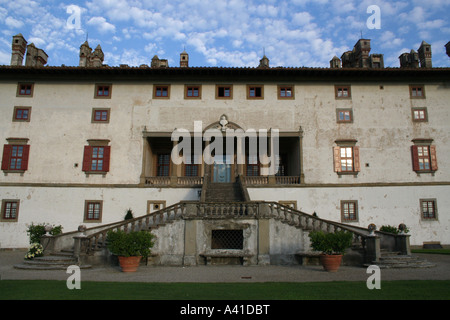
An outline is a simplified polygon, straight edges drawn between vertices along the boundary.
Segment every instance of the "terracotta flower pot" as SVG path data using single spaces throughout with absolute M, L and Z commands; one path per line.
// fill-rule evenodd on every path
M 123 272 L 133 272 L 137 271 L 138 267 L 142 257 L 140 256 L 135 256 L 127 257 L 119 256 L 119 264 Z
M 321 254 L 320 257 L 320 261 L 324 269 L 329 272 L 337 272 L 341 263 L 342 259 L 342 255 L 331 255 Z

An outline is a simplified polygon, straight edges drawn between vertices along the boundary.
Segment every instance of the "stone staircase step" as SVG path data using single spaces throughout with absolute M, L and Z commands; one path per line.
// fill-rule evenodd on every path
M 436 266 L 435 264 L 431 263 L 424 259 L 416 257 L 409 255 L 403 255 L 390 253 L 388 254 L 382 254 L 378 262 L 373 262 L 372 265 L 376 265 L 382 269 L 395 268 L 431 268 Z M 366 264 L 363 266 L 367 267 L 371 264 Z
M 50 255 L 41 257 L 37 257 L 31 260 L 25 260 L 20 264 L 14 265 L 14 268 L 18 269 L 29 270 L 66 270 L 69 266 L 73 265 L 77 265 L 77 261 L 73 256 L 73 252 L 69 250 L 65 250 L 57 253 L 53 253 Z M 90 265 L 78 265 L 82 269 L 86 269 L 93 267 Z

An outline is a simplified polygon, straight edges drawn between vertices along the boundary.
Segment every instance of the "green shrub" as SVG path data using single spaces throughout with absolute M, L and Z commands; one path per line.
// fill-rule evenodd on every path
M 134 231 L 127 233 L 121 230 L 115 231 L 109 231 L 107 234 L 107 246 L 111 253 L 118 256 L 130 257 L 131 256 L 142 256 L 146 259 L 148 257 L 154 244 L 153 240 L 155 236 L 149 232 L 145 231 Z
M 397 227 L 389 225 L 384 225 L 380 227 L 380 231 L 385 232 L 396 234 L 399 234 L 401 230 Z M 409 231 L 409 230 L 405 225 L 404 233 L 408 233 Z
M 49 224 L 36 224 L 36 225 L 33 223 L 28 227 L 27 232 L 28 236 L 29 234 L 30 240 L 30 244 L 36 243 L 40 243 L 40 240 L 42 236 L 46 234 L 45 227 L 45 226 Z M 57 225 L 59 226 L 52 226 L 52 231 L 51 229 L 50 234 L 54 236 L 62 233 L 62 229 L 63 229 L 61 225 Z
M 343 231 L 339 231 L 332 233 L 326 233 L 322 231 L 315 231 L 308 233 L 311 241 L 311 246 L 314 251 L 318 251 L 327 254 L 344 254 L 347 248 L 351 247 L 352 243 L 353 234 L 351 232 Z

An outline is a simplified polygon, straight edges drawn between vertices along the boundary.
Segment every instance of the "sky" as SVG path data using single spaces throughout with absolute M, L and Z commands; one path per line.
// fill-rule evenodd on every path
M 131 66 L 150 65 L 152 57 L 156 55 L 161 59 L 167 59 L 170 67 L 179 67 L 180 52 L 185 50 L 189 55 L 189 67 L 256 67 L 264 54 L 269 58 L 271 67 L 329 67 L 329 61 L 335 56 L 340 57 L 346 51 L 351 50 L 359 38 L 371 39 L 371 52 L 384 54 L 385 67 L 399 67 L 399 54 L 418 49 L 423 40 L 432 45 L 433 67 L 450 67 L 450 59 L 445 52 L 445 44 L 450 41 L 450 0 L 412 0 L 396 1 L 374 0 L 294 0 L 290 1 L 224 0 L 146 0 L 142 1 L 128 0 L 57 1 L 53 0 L 0 0 L 0 65 L 10 65 L 12 36 L 21 33 L 27 41 L 44 50 L 49 56 L 47 66 L 78 66 L 80 45 L 87 40 L 92 50 L 100 44 L 105 55 L 104 64 L 115 67 L 124 64 Z

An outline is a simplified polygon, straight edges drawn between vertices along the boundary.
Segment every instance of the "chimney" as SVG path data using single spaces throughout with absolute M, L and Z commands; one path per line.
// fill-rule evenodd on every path
M 185 51 L 183 51 L 180 55 L 180 67 L 188 67 L 189 65 L 189 56 L 187 52 Z
M 22 34 L 18 34 L 14 36 L 13 35 L 12 44 L 12 53 L 10 66 L 22 66 L 23 62 L 23 60 L 26 50 L 27 46 L 27 42 L 24 38 Z
M 46 64 L 48 59 L 48 55 L 41 49 L 35 47 L 35 46 L 32 42 L 31 44 L 27 46 L 26 62 L 25 63 L 26 66 L 35 67 L 42 67 Z
M 265 54 L 262 59 L 260 61 L 259 68 L 269 68 L 269 60 L 266 56 Z
M 336 56 L 334 56 L 330 62 L 330 68 L 341 68 L 341 60 Z

